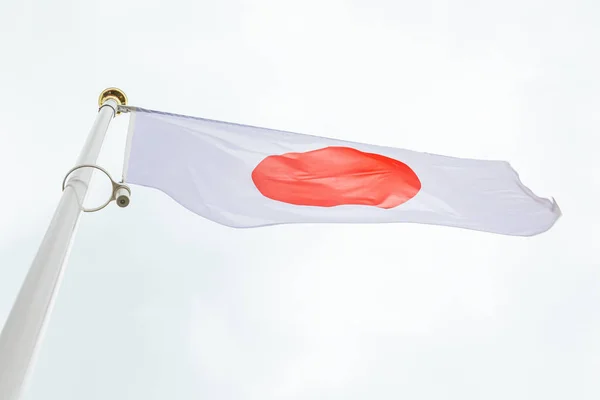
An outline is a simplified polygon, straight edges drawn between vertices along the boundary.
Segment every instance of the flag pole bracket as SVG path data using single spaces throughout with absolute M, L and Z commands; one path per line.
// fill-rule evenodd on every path
M 69 184 L 68 177 L 74 172 L 82 168 L 91 168 L 96 169 L 102 172 L 110 179 L 112 186 L 112 193 L 109 199 L 105 203 L 98 207 L 92 208 L 84 208 L 82 203 L 81 206 L 81 210 L 88 213 L 100 211 L 114 200 L 119 207 L 124 208 L 128 206 L 130 202 L 131 190 L 128 186 L 121 182 L 116 182 L 106 170 L 99 166 L 91 164 L 82 164 L 74 167 L 66 174 L 62 184 L 62 190 L 64 191 Z

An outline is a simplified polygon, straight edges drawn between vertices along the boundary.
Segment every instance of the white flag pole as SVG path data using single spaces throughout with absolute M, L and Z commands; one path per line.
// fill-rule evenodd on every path
M 0 400 L 15 400 L 19 399 L 36 356 L 38 346 L 40 342 L 58 290 L 65 264 L 82 209 L 83 202 L 92 176 L 93 168 L 80 168 L 72 173 L 49 226 L 0 335 Z M 77 161 L 77 165 L 94 165 L 100 152 L 109 123 L 118 112 L 118 106 L 126 104 L 127 100 L 125 94 L 120 89 L 110 88 L 102 92 L 99 99 L 100 109 Z

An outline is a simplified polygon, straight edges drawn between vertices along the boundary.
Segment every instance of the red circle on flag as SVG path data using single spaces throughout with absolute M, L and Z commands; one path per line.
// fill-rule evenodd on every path
M 407 165 L 397 160 L 378 154 L 368 153 L 347 147 L 327 147 L 321 149 L 300 153 L 289 153 L 269 156 L 262 160 L 252 172 L 252 180 L 257 188 L 265 197 L 290 204 L 306 206 L 330 207 L 342 205 L 365 205 L 388 209 L 396 207 L 414 197 L 420 191 L 421 183 L 415 172 Z

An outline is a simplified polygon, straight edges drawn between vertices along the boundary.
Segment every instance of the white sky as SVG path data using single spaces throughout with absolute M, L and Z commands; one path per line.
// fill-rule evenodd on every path
M 564 215 L 550 232 L 531 238 L 517 238 L 439 227 L 404 224 L 284 226 L 238 231 L 198 218 L 158 191 L 134 186 L 131 206 L 125 210 L 112 206 L 100 213 L 84 215 L 26 400 L 283 399 L 600 399 L 600 215 L 598 208 L 600 193 L 600 51 L 600 4 L 593 0 L 419 1 L 380 0 L 262 1 L 43 1 L 3 0 L 0 6 L 0 173 L 3 190 L 0 199 L 0 324 L 4 322 L 57 203 L 64 174 L 72 166 L 95 116 L 97 95 L 107 86 L 120 86 L 129 95 L 131 104 L 152 109 L 455 156 L 509 160 L 536 194 L 556 197 Z M 119 116 L 111 125 L 99 164 L 120 176 L 128 116 Z

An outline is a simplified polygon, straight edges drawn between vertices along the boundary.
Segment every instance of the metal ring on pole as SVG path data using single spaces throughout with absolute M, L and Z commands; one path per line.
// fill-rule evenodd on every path
M 77 170 L 83 168 L 93 168 L 101 171 L 108 177 L 112 185 L 112 193 L 110 198 L 105 203 L 98 207 L 87 209 L 81 205 L 81 210 L 84 212 L 95 212 L 104 209 L 110 202 L 115 201 L 119 207 L 123 208 L 128 206 L 130 201 L 131 192 L 130 188 L 122 183 L 119 183 L 113 180 L 110 174 L 103 168 L 99 166 L 90 164 L 85 164 L 83 165 L 79 165 L 74 167 L 66 174 L 62 184 L 62 190 L 64 191 L 67 185 L 67 181 L 70 175 Z

